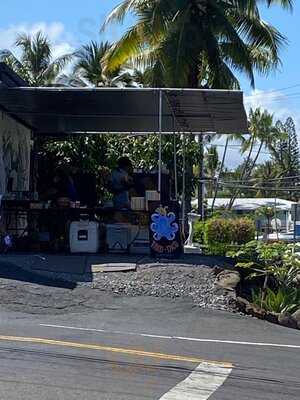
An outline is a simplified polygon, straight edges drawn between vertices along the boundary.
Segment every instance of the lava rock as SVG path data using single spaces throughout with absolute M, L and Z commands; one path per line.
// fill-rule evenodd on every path
M 212 271 L 216 277 L 218 275 L 223 271 L 224 271 L 224 268 L 221 267 L 217 265 L 215 266 L 214 267 Z
M 239 272 L 237 271 L 225 270 L 221 272 L 220 272 L 217 277 L 217 285 L 225 289 L 230 290 L 235 290 L 235 289 L 240 282 L 241 278 Z
M 246 312 L 246 308 L 250 306 L 250 302 L 243 298 L 238 296 L 235 301 L 236 301 L 236 305 L 239 310 L 244 313 Z
M 279 314 L 278 313 L 270 312 L 266 312 L 265 319 L 269 322 L 276 324 L 278 324 L 278 318 Z
M 292 318 L 296 321 L 298 329 L 300 329 L 300 307 L 297 311 L 292 314 Z
M 283 326 L 292 328 L 297 329 L 298 327 L 297 322 L 293 317 L 291 314 L 287 313 L 280 313 L 278 317 L 278 323 Z

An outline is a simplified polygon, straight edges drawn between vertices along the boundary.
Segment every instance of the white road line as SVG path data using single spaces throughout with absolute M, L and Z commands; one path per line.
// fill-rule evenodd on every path
M 160 335 L 141 333 L 122 331 L 112 331 L 100 329 L 92 328 L 86 328 L 70 326 L 50 324 L 38 324 L 41 326 L 46 327 L 66 329 L 72 330 L 85 331 L 104 333 L 109 334 L 124 335 L 128 335 L 152 338 L 165 339 L 173 339 L 178 340 L 195 342 L 214 343 L 230 344 L 239 345 L 251 346 L 268 347 L 283 348 L 300 349 L 300 345 L 271 343 L 261 342 L 236 341 L 217 339 L 196 338 L 190 337 L 172 336 Z
M 222 367 L 217 365 L 209 364 L 203 362 L 184 380 L 178 384 L 160 398 L 160 400 L 207 400 L 216 390 L 220 388 L 230 374 L 232 369 Z

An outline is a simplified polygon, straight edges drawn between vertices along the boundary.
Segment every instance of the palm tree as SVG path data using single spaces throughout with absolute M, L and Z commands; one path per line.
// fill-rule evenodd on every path
M 163 75 L 165 86 L 182 87 L 236 88 L 240 85 L 234 73 L 236 71 L 245 73 L 254 86 L 254 71 L 266 73 L 280 64 L 279 55 L 279 49 L 285 42 L 285 38 L 272 26 L 264 22 L 260 17 L 258 3 L 264 3 L 270 6 L 274 3 L 278 3 L 287 8 L 292 8 L 291 0 L 279 0 L 249 1 L 239 0 L 228 2 L 217 0 L 206 2 L 202 0 L 183 0 L 179 2 L 172 0 L 124 0 L 108 16 L 103 28 L 113 22 L 123 22 L 126 15 L 130 13 L 136 15 L 136 22 L 111 49 L 105 59 L 105 65 L 108 70 L 114 70 L 130 60 L 134 61 L 137 65 L 150 66 L 159 74 Z
M 217 172 L 220 166 L 219 156 L 218 154 L 217 147 L 213 145 L 209 148 L 209 149 L 206 154 L 205 171 L 207 174 L 209 181 L 210 179 L 208 186 L 208 196 L 211 197 L 212 195 L 214 185 L 214 181 L 216 178 Z
M 90 86 L 99 87 L 104 86 L 108 87 L 125 86 L 133 86 L 134 80 L 129 68 L 119 67 L 111 71 L 104 71 L 102 65 L 102 61 L 106 53 L 110 50 L 111 46 L 108 42 L 99 42 L 92 41 L 88 44 L 84 45 L 76 52 L 74 54 L 76 60 L 71 75 L 64 75 L 60 81 L 65 84 L 72 86 Z
M 24 34 L 18 35 L 15 44 L 21 51 L 21 55 L 19 58 L 10 51 L 6 50 L 1 52 L 0 60 L 6 63 L 20 76 L 32 86 L 49 86 L 56 83 L 62 71 L 71 60 L 73 55 L 69 53 L 53 60 L 52 53 L 53 48 L 50 41 L 42 32 L 38 32 L 32 36 Z
M 227 153 L 229 142 L 231 138 L 227 135 L 227 136 L 222 157 L 222 160 L 220 164 L 219 170 L 217 174 L 217 177 L 215 181 L 214 193 L 212 202 L 211 211 L 213 214 L 215 202 L 218 194 L 219 188 L 219 181 L 224 169 L 225 161 Z
M 240 0 L 230 1 L 213 0 L 208 2 L 201 0 L 124 0 L 121 4 L 113 9 L 103 25 L 103 30 L 109 24 L 115 22 L 122 23 L 127 14 L 133 14 L 136 18 L 136 22 L 111 49 L 104 59 L 105 70 L 111 71 L 129 61 L 142 69 L 150 67 L 158 83 L 153 82 L 153 86 L 181 87 L 228 88 L 239 88 L 239 81 L 235 75 L 236 71 L 245 73 L 254 87 L 254 71 L 264 74 L 277 67 L 280 62 L 279 55 L 279 49 L 286 41 L 277 29 L 261 20 L 258 5 L 264 3 L 269 6 L 276 2 L 286 8 L 292 8 L 291 0 L 256 0 L 248 1 Z M 188 187 L 192 188 L 192 179 L 188 176 L 189 180 Z M 203 164 L 203 151 L 200 155 L 200 164 Z M 200 212 L 200 202 L 198 206 Z
M 257 165 L 253 174 L 253 178 L 255 178 L 254 189 L 256 186 L 258 187 L 256 197 L 270 197 L 270 186 L 277 187 L 280 183 L 280 179 L 283 173 L 273 161 L 267 159 L 263 164 Z M 276 195 L 276 193 L 272 191 L 272 197 Z
M 242 142 L 242 152 L 249 151 L 240 177 L 241 183 L 246 182 L 250 177 L 255 167 L 262 150 L 265 146 L 266 149 L 273 148 L 275 144 L 285 139 L 285 134 L 277 129 L 273 121 L 273 115 L 269 114 L 267 110 L 262 111 L 259 107 L 255 110 L 251 109 L 249 115 L 249 125 L 250 137 L 246 139 L 242 136 L 241 138 Z M 234 201 L 240 193 L 240 189 L 237 189 L 233 194 L 229 203 L 229 210 L 233 205 Z M 254 150 L 255 145 L 259 146 L 255 156 L 254 154 Z M 254 158 L 252 159 L 253 154 Z

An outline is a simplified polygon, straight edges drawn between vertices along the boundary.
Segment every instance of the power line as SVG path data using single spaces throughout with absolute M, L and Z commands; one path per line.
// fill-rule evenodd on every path
M 294 175 L 296 176 L 281 177 L 268 179 L 268 183 L 270 181 L 278 181 L 290 179 L 294 179 L 299 178 L 300 180 L 300 175 Z M 234 180 L 236 181 L 222 182 L 225 184 L 230 184 L 244 182 L 244 180 Z M 247 179 L 247 182 L 258 181 L 261 179 L 259 178 L 251 178 Z
M 241 146 L 239 145 L 230 145 L 226 146 L 231 149 L 229 150 L 239 150 Z M 219 144 L 211 144 L 210 146 L 206 146 L 208 149 L 215 146 L 216 147 L 225 147 L 225 145 Z M 270 157 L 271 153 L 270 152 L 262 151 L 259 153 L 262 155 L 269 155 Z M 258 146 L 260 145 L 256 145 L 252 147 L 257 148 L 260 147 Z
M 294 191 L 300 192 L 300 187 L 298 188 L 292 187 L 294 188 L 280 188 L 263 186 L 259 187 L 260 186 L 253 187 L 255 186 L 236 185 L 225 184 L 221 182 L 219 182 L 219 183 L 220 186 L 224 186 L 228 188 L 232 188 L 237 189 L 235 188 L 242 189 L 253 190 L 255 191 L 260 190 L 269 191 L 273 191 L 278 192 L 276 191 L 285 192 L 289 192 L 287 191 L 296 192 Z
M 276 93 L 292 89 L 296 87 L 300 87 L 300 83 L 298 83 L 291 86 L 286 87 L 278 89 L 270 90 L 263 91 L 262 93 L 256 93 L 249 96 L 246 97 L 253 97 L 260 96 L 264 94 Z

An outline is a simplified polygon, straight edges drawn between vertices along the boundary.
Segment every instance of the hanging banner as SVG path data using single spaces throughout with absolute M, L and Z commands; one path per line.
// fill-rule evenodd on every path
M 182 253 L 182 244 L 180 227 L 179 214 L 180 209 L 178 203 L 172 202 L 162 205 L 156 201 L 149 202 L 150 222 L 150 245 L 151 255 L 154 257 L 163 257 L 172 258 L 179 257 Z

